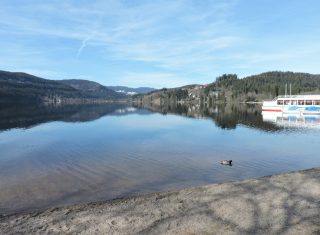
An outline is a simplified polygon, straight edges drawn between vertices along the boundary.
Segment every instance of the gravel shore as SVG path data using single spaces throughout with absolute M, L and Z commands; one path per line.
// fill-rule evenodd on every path
M 56 208 L 43 211 L 23 214 L 5 215 L 0 216 L 0 234 L 320 234 L 320 168 L 306 170 L 248 180 L 190 188 L 172 192 L 155 193 L 123 199 Z

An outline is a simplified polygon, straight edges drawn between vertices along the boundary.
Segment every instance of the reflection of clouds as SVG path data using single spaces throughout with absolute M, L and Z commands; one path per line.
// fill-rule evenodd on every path
M 165 116 L 157 114 L 152 114 L 154 115 L 145 116 L 131 115 L 130 117 L 122 119 L 120 125 L 123 127 L 130 129 L 146 130 L 147 129 L 169 129 L 177 127 L 184 125 L 186 125 L 191 121 L 186 118 L 172 115 L 167 115 Z
M 175 115 L 163 115 L 159 114 L 141 115 L 137 112 L 130 115 L 111 115 L 92 122 L 73 124 L 60 122 L 48 123 L 26 131 L 16 130 L 0 133 L 0 214 L 4 209 L 18 209 L 32 207 L 58 206 L 62 204 L 103 200 L 144 192 L 167 190 L 189 186 L 247 178 L 313 167 L 320 164 L 317 151 L 319 144 L 318 133 L 302 132 L 295 135 L 269 133 L 241 125 L 236 130 L 226 131 L 212 124 L 210 120 L 198 120 Z M 219 162 L 224 159 L 231 159 L 235 162 L 232 167 L 221 166 Z M 1 139 L 6 139 L 10 136 L 10 142 L 4 144 Z
M 121 114 L 133 112 L 137 111 L 137 109 L 133 107 L 126 107 L 128 108 L 123 108 L 115 110 L 115 113 L 121 113 Z

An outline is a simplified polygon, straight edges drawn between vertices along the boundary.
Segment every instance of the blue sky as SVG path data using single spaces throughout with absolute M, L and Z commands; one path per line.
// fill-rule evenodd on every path
M 315 73 L 320 73 L 320 1 L 316 0 L 199 0 L 163 1 L 105 0 L 100 1 L 78 0 L 69 1 L 15 0 L 0 0 L 0 70 L 23 71 L 49 79 L 63 79 L 72 78 L 93 80 L 105 85 L 149 86 L 158 88 L 178 86 L 197 83 L 202 84 L 214 81 L 216 77 L 224 73 L 235 73 L 242 77 L 271 70 L 291 71 Z

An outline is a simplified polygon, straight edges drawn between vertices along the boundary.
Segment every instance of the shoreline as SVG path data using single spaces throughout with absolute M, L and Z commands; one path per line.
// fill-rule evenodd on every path
M 211 233 L 226 234 L 315 234 L 320 232 L 320 167 L 304 170 L 240 181 L 223 183 L 182 189 L 175 191 L 152 193 L 100 202 L 81 204 L 49 209 L 41 211 L 16 213 L 8 215 L 0 215 L 0 234 L 14 234 L 18 233 L 27 234 L 57 234 L 61 233 L 82 234 L 203 234 Z

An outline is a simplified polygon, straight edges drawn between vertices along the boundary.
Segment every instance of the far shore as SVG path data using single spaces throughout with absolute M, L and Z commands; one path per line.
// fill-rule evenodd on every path
M 155 193 L 103 202 L 76 205 L 50 209 L 40 212 L 13 214 L 15 215 L 0 216 L 0 234 L 320 234 L 320 167 L 306 170 L 242 181 L 210 185 L 183 189 L 178 191 Z

